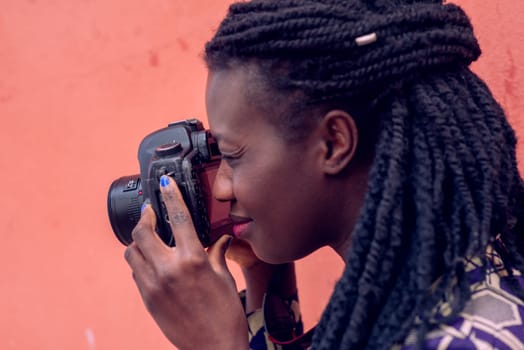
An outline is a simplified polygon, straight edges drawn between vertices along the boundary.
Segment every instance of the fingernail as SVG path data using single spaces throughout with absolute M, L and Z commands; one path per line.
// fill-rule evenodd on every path
M 144 201 L 141 207 L 141 212 L 143 212 L 147 207 L 150 203 L 150 201 L 151 200 L 148 199 L 144 200 Z
M 169 185 L 170 181 L 169 177 L 167 175 L 163 175 L 160 179 L 160 183 L 161 187 L 167 187 Z

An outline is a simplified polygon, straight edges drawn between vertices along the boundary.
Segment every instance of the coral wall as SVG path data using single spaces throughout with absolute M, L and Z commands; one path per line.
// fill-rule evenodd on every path
M 206 72 L 201 60 L 202 47 L 225 13 L 229 1 L 123 0 L 0 0 L 0 154 L 2 193 L 0 216 L 0 349 L 46 350 L 63 349 L 111 350 L 172 349 L 144 309 L 123 256 L 123 248 L 114 237 L 107 221 L 106 198 L 109 183 L 119 176 L 137 173 L 136 148 L 145 134 L 175 120 L 191 117 L 205 118 L 203 97 Z M 524 135 L 524 88 L 518 83 L 524 79 L 524 16 L 524 3 L 520 0 L 458 1 L 471 16 L 485 54 L 473 67 L 490 85 L 520 135 Z M 326 249 L 300 262 L 298 267 L 304 315 L 309 326 L 318 318 L 341 267 L 341 261 Z M 524 165 L 524 147 L 519 146 L 519 158 Z

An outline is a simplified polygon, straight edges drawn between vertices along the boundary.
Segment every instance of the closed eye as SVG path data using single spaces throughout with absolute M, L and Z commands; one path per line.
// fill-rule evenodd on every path
M 222 159 L 225 161 L 229 164 L 230 164 L 239 159 L 240 157 L 241 156 L 225 154 L 222 153 Z
M 221 154 L 223 159 L 228 160 L 228 159 L 230 160 L 239 159 L 244 153 L 246 148 L 242 147 L 237 150 L 233 152 L 225 152 L 221 150 Z
M 232 153 L 226 153 L 222 152 L 221 155 L 222 155 L 222 159 L 228 163 L 230 165 L 234 163 L 240 159 L 243 155 L 244 153 L 243 149 L 238 150 L 240 151 L 236 151 Z

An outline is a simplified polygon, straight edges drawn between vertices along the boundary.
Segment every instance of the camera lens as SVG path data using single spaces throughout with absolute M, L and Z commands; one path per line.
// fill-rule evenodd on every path
M 108 199 L 107 203 L 110 222 L 114 232 L 119 241 L 125 245 L 129 245 L 133 241 L 131 233 L 138 222 L 141 214 L 141 207 L 143 203 L 143 194 L 139 175 L 123 176 L 115 181 L 111 184 L 108 194 Z

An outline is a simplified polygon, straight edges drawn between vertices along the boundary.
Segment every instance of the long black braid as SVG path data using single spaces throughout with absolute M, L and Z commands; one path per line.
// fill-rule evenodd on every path
M 434 322 L 433 309 L 446 293 L 453 292 L 452 317 L 462 310 L 470 294 L 464 263 L 464 257 L 479 256 L 497 236 L 505 248 L 503 253 L 513 266 L 524 273 L 523 215 L 524 187 L 517 169 L 515 152 L 516 138 L 502 111 L 483 82 L 467 66 L 481 54 L 469 20 L 459 7 L 436 0 L 339 0 L 267 0 L 233 4 L 213 39 L 206 46 L 206 61 L 211 70 L 227 69 L 248 62 L 256 64 L 273 90 L 284 96 L 300 96 L 301 108 L 326 104 L 346 107 L 357 120 L 358 126 L 378 128 L 374 151 L 375 159 L 369 175 L 368 190 L 353 236 L 345 270 L 337 285 L 315 333 L 313 349 L 388 349 L 394 344 L 403 342 L 410 330 L 417 327 L 419 344 Z M 294 116 L 283 120 L 285 134 L 300 134 L 300 125 L 311 125 L 303 119 L 308 113 L 287 113 Z

